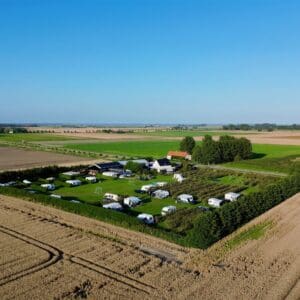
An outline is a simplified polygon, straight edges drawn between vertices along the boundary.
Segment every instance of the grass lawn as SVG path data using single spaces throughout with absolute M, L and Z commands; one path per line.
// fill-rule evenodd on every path
M 28 142 L 32 142 L 51 141 L 64 141 L 73 139 L 75 138 L 69 138 L 67 137 L 54 135 L 46 133 L 17 133 L 15 134 L 0 134 L 0 143 L 1 141 L 12 142 L 21 142 L 23 141 Z
M 244 169 L 259 170 L 265 171 L 284 172 L 288 172 L 292 166 L 296 166 L 300 167 L 300 161 L 296 159 L 300 156 L 300 146 L 288 145 L 280 145 L 258 144 L 253 144 L 253 151 L 256 158 L 248 160 L 237 162 L 226 163 L 225 166 L 235 167 Z
M 165 157 L 169 150 L 178 150 L 180 141 L 124 141 L 122 142 L 108 142 L 84 144 L 70 144 L 63 146 L 66 148 L 79 150 L 83 151 L 87 151 L 103 153 L 122 155 L 130 156 L 135 157 Z

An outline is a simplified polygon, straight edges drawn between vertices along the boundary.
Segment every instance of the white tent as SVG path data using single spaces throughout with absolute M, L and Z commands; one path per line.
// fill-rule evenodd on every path
M 187 203 L 193 203 L 194 201 L 193 196 L 188 194 L 182 194 L 178 196 L 177 199 L 178 202 Z
M 123 208 L 121 204 L 117 202 L 112 202 L 114 203 L 105 204 L 104 203 L 103 208 L 108 209 L 116 210 L 119 211 L 123 210 Z
M 159 199 L 163 199 L 168 197 L 170 195 L 168 191 L 164 190 L 157 190 L 153 192 L 152 195 L 154 197 Z
M 137 217 L 139 220 L 147 224 L 154 224 L 155 222 L 154 218 L 151 214 L 141 213 L 143 214 L 139 214 Z

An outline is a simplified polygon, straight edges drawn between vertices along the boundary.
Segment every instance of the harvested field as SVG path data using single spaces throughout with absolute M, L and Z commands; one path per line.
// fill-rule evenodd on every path
M 0 234 L 1 248 L 0 295 L 1 299 L 43 299 L 106 298 L 129 299 L 133 298 L 186 299 L 299 299 L 300 263 L 300 193 L 245 226 L 231 236 L 218 243 L 207 251 L 189 250 L 156 238 L 64 212 L 48 207 L 5 196 L 0 196 Z M 272 220 L 274 225 L 259 240 L 249 240 L 226 252 L 226 243 L 244 231 L 267 220 Z
M 87 161 L 87 159 L 82 157 L 60 154 L 51 152 L 33 151 L 20 149 L 9 147 L 0 147 L 0 171 L 12 170 L 23 169 L 52 165 L 71 165 L 89 163 L 96 160 L 90 161 L 92 160 Z M 97 162 L 100 160 L 98 158 Z

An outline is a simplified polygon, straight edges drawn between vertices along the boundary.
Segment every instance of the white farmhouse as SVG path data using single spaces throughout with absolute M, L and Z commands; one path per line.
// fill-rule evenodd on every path
M 221 206 L 224 202 L 223 200 L 215 198 L 211 198 L 208 200 L 208 204 L 212 206 L 217 208 Z
M 133 207 L 139 205 L 141 203 L 141 199 L 137 197 L 133 196 L 131 196 L 124 199 L 124 205 L 126 205 L 130 207 Z
M 159 173 L 164 172 L 168 173 L 172 173 L 174 171 L 174 167 L 172 166 L 170 162 L 167 158 L 162 158 L 164 159 L 159 159 L 155 160 L 151 168 L 155 170 Z
M 225 200 L 231 201 L 232 202 L 237 200 L 241 195 L 239 193 L 229 192 L 230 193 L 226 193 L 225 196 Z
M 177 202 L 186 203 L 194 203 L 194 199 L 192 195 L 188 194 L 182 194 L 177 197 Z

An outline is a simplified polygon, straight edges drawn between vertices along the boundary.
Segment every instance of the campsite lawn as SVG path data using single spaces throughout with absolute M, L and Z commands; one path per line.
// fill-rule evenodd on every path
M 17 133 L 15 134 L 0 134 L 0 143 L 1 141 L 10 142 L 23 142 L 21 141 L 28 142 L 33 142 L 52 141 L 64 141 L 73 139 L 75 138 L 70 138 L 63 136 L 59 136 L 46 133 Z
M 80 144 L 69 144 L 64 146 L 65 148 L 78 150 L 95 152 L 120 155 L 136 157 L 154 157 L 156 158 L 161 157 L 165 157 L 169 150 L 178 150 L 180 141 L 124 141 L 122 142 L 104 142 L 100 143 Z

